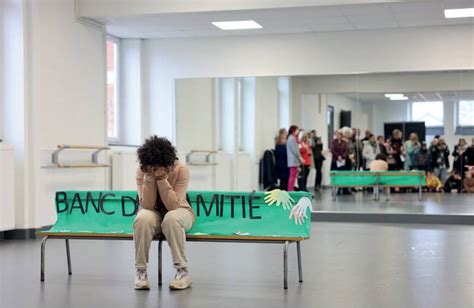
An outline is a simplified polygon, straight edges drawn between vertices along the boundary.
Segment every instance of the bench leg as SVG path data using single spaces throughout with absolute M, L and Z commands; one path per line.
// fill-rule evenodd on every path
M 283 254 L 284 258 L 283 263 L 283 270 L 284 282 L 283 280 L 284 285 L 284 289 L 288 289 L 288 247 L 289 243 L 287 240 L 284 245 L 284 252 Z
M 334 186 L 332 186 L 332 200 L 334 201 L 336 200 L 337 188 Z
M 303 281 L 302 265 L 301 256 L 301 252 L 300 241 L 298 241 L 296 242 L 297 252 L 298 266 L 299 278 L 299 282 L 302 283 Z
M 163 241 L 161 238 L 158 243 L 158 285 L 161 286 L 162 284 L 162 245 Z
M 420 185 L 419 188 L 419 193 L 418 200 L 421 201 L 422 199 L 422 185 Z
M 40 280 L 43 281 L 44 281 L 45 265 L 45 254 L 46 242 L 48 238 L 48 236 L 46 236 L 42 239 L 41 246 L 41 256 L 40 265 L 41 265 L 40 272 Z
M 68 272 L 69 275 L 72 275 L 71 263 L 70 250 L 69 243 L 69 239 L 65 239 L 66 249 L 67 258 Z

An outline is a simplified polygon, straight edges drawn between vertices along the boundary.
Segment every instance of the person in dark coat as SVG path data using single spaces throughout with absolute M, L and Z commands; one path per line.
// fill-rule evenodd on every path
M 465 139 L 464 138 L 460 138 L 457 145 L 454 148 L 452 155 L 454 157 L 453 164 L 453 169 L 456 169 L 460 171 L 462 179 L 463 177 L 464 179 L 464 174 L 467 169 L 465 166 L 467 165 L 468 159 L 466 151 L 467 151 L 468 147 L 468 146 Z
M 332 141 L 331 145 L 332 161 L 331 166 L 331 170 L 346 170 L 346 162 L 345 162 L 348 158 L 349 147 L 347 142 L 342 139 L 342 135 L 340 131 L 339 130 L 335 132 L 336 138 Z
M 472 138 L 471 144 L 466 150 L 466 155 L 467 161 L 465 165 L 469 165 L 474 166 L 474 138 Z
M 321 189 L 322 177 L 322 166 L 325 159 L 324 155 L 322 154 L 323 148 L 323 144 L 321 140 L 321 137 L 318 137 L 317 134 L 316 130 L 312 130 L 311 133 L 311 146 L 313 154 L 313 158 L 314 164 L 316 171 L 315 188 L 314 186 L 315 191 L 317 191 Z
M 395 161 L 395 170 L 403 170 L 404 168 L 404 164 L 401 157 L 404 149 L 403 146 L 402 133 L 400 130 L 396 129 L 392 132 L 391 145 L 392 152 L 391 154 Z
M 450 176 L 446 181 L 443 188 L 444 192 L 451 192 L 454 190 L 455 190 L 460 193 L 462 190 L 461 191 L 462 185 L 461 180 L 461 176 L 458 170 L 454 169 L 453 169 Z
M 275 154 L 276 172 L 276 176 L 279 181 L 279 188 L 282 190 L 287 190 L 288 186 L 288 181 L 290 173 L 288 168 L 287 155 L 286 143 L 287 133 L 286 129 L 281 129 L 277 138 L 274 152 Z
M 260 162 L 260 183 L 263 184 L 263 190 L 270 190 L 275 188 L 277 180 L 276 175 L 275 159 L 273 150 L 265 150 L 263 157 Z
M 388 156 L 388 152 L 385 143 L 385 137 L 380 135 L 380 136 L 377 137 L 377 141 L 379 149 L 379 153 L 384 155 L 386 157 Z
M 447 171 L 450 167 L 449 156 L 449 150 L 443 138 L 439 138 L 438 141 L 437 146 L 432 148 L 430 152 L 430 164 L 433 169 L 436 176 L 444 183 L 447 177 Z

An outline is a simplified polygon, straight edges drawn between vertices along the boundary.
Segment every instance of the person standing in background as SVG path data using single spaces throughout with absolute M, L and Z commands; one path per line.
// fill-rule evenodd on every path
M 275 156 L 276 174 L 279 181 L 279 186 L 281 190 L 287 190 L 288 186 L 289 174 L 290 176 L 288 165 L 286 144 L 287 142 L 287 129 L 283 128 L 279 130 L 279 134 L 276 139 L 275 152 L 274 150 Z
M 346 164 L 343 170 L 352 170 L 352 169 L 355 164 L 355 156 L 353 151 L 354 149 L 352 146 L 352 136 L 353 132 L 351 128 L 347 127 L 344 127 L 340 129 L 340 131 L 342 135 L 342 141 L 344 141 L 347 145 L 347 152 L 346 156 L 344 160 Z M 337 140 L 337 136 L 336 134 L 336 138 Z
M 287 153 L 287 160 L 290 176 L 289 174 L 288 187 L 287 191 L 294 191 L 294 185 L 297 177 L 298 171 L 302 161 L 303 161 L 300 155 L 298 141 L 299 127 L 293 124 L 289 129 L 286 147 Z
M 332 141 L 331 146 L 332 159 L 331 166 L 331 170 L 335 170 L 339 171 L 346 170 L 350 170 L 351 163 L 349 157 L 349 147 L 347 139 L 342 136 L 341 130 L 336 130 L 335 134 L 336 138 Z M 345 194 L 352 194 L 347 188 L 343 188 L 342 191 Z M 338 189 L 338 194 L 340 191 Z M 350 128 L 349 131 L 350 133 Z
M 331 166 L 331 170 L 345 170 L 345 166 L 347 165 L 345 161 L 348 159 L 348 152 L 349 150 L 347 141 L 343 140 L 342 135 L 340 130 L 338 130 L 334 133 L 336 138 L 332 141 L 331 145 L 332 161 Z
M 307 191 L 307 179 L 309 174 L 311 163 L 311 159 L 312 153 L 311 148 L 309 142 L 309 135 L 308 133 L 304 133 L 299 144 L 299 147 L 300 155 L 302 159 L 301 167 L 301 171 L 298 180 L 299 191 Z
M 402 156 L 403 148 L 402 133 L 399 129 L 395 129 L 392 134 L 392 138 L 390 140 L 391 148 L 392 150 L 391 154 L 393 158 L 395 161 L 395 170 L 402 170 L 404 169 L 404 165 L 401 156 Z
M 468 148 L 467 142 L 464 138 L 460 138 L 457 145 L 454 148 L 452 155 L 454 158 L 453 164 L 453 168 L 459 170 L 462 178 L 464 178 L 464 175 L 467 168 L 464 166 L 468 164 L 467 163 L 468 157 L 467 159 L 466 151 Z
M 386 158 L 388 154 L 387 148 L 385 144 L 385 137 L 380 135 L 380 136 L 377 137 L 377 141 L 379 149 L 379 153 L 383 154 Z
M 364 170 L 370 170 L 370 168 L 372 161 L 374 161 L 378 153 L 379 154 L 380 154 L 380 150 L 378 146 L 374 135 L 370 135 L 368 140 L 364 142 L 362 154 L 365 163 L 364 168 Z M 387 170 L 388 168 L 388 163 L 387 165 Z
M 323 144 L 320 137 L 317 136 L 317 131 L 312 129 L 311 134 L 311 138 L 310 138 L 314 164 L 316 172 L 315 185 L 314 189 L 317 191 L 321 189 L 322 177 L 322 166 L 325 159 L 324 155 L 322 154 L 323 148 Z
M 426 142 L 422 142 L 420 152 L 418 158 L 418 164 L 417 169 L 420 170 L 426 170 L 428 169 L 429 161 L 429 154 Z
M 433 170 L 434 170 L 435 166 L 433 163 L 434 159 L 433 157 L 436 155 L 438 144 L 439 141 L 437 137 L 433 138 L 430 144 L 430 146 L 428 150 L 428 164 L 427 168 Z
M 467 148 L 465 153 L 466 153 L 467 162 L 464 164 L 467 165 L 474 166 L 474 136 L 471 141 L 471 145 Z
M 418 140 L 418 137 L 416 133 L 411 133 L 409 137 L 409 140 L 406 141 L 404 145 L 405 153 L 404 170 L 409 170 L 416 169 L 418 166 L 418 158 L 421 147 L 421 145 Z
M 437 177 L 444 183 L 445 183 L 447 176 L 447 171 L 450 167 L 449 158 L 449 150 L 443 138 L 439 138 L 437 145 L 433 150 L 431 154 L 431 160 L 430 164 L 434 167 L 434 172 Z
M 362 143 L 360 139 L 360 129 L 356 128 L 352 128 L 352 137 L 349 143 L 349 151 L 351 154 L 352 159 L 353 163 L 353 169 L 357 171 L 359 171 L 361 167 L 362 169 L 363 167 L 363 157 L 362 155 L 363 147 Z
M 365 133 L 365 137 L 361 140 L 362 144 L 366 141 L 369 141 L 370 137 L 371 137 L 372 133 L 371 129 L 366 129 Z

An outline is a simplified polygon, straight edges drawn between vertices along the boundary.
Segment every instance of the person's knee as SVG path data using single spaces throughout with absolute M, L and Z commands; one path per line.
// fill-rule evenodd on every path
M 146 209 L 141 209 L 138 213 L 134 221 L 134 227 L 135 229 L 143 227 L 152 227 L 155 223 L 155 213 L 153 213 L 153 211 Z
M 179 225 L 181 225 L 180 220 L 180 216 L 178 211 L 174 210 L 170 211 L 168 211 L 165 216 L 162 223 L 162 228 L 165 229 L 168 227 Z

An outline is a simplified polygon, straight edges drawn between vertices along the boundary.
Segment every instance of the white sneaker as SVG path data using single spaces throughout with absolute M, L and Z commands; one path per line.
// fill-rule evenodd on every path
M 188 269 L 178 269 L 174 279 L 170 284 L 170 289 L 177 290 L 182 290 L 187 288 L 191 286 L 192 282 L 191 276 L 190 275 L 187 270 Z
M 136 290 L 149 290 L 149 282 L 147 278 L 147 272 L 146 268 L 136 268 L 135 287 Z

